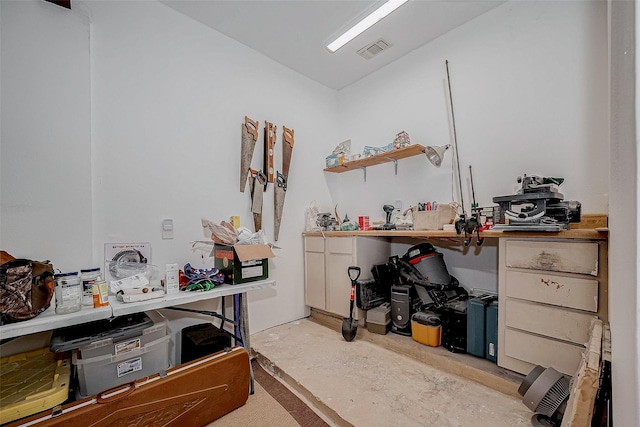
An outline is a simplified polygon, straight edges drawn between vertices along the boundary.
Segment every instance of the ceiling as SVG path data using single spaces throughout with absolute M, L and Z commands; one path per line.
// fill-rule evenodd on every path
M 506 0 L 411 0 L 346 45 L 335 53 L 330 53 L 324 46 L 384 1 L 351 0 L 200 0 L 160 0 L 167 6 L 208 26 L 284 65 L 330 88 L 340 89 L 351 84 L 451 30 L 502 4 Z M 392 46 L 369 59 L 362 58 L 356 51 L 380 39 L 385 41 Z

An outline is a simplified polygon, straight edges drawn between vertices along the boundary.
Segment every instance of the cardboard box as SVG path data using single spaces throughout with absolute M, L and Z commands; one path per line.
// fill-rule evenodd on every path
M 214 266 L 220 270 L 224 276 L 224 283 L 237 284 L 260 280 L 264 280 L 268 278 L 268 258 L 272 258 L 276 256 L 268 245 L 233 245 L 215 244 L 213 250 L 214 262 Z
M 449 204 L 438 204 L 436 210 L 426 211 L 412 211 L 414 230 L 442 230 L 445 224 L 453 224 L 456 216 L 456 210 Z

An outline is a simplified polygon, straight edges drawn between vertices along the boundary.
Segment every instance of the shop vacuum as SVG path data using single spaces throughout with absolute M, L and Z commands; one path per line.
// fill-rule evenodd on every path
M 391 289 L 391 310 L 392 324 L 391 331 L 403 335 L 411 335 L 411 317 L 415 312 L 426 309 L 442 314 L 443 333 L 442 344 L 452 352 L 466 352 L 466 301 L 468 297 L 467 291 L 459 285 L 458 280 L 449 274 L 442 255 L 429 243 L 421 243 L 409 248 L 406 254 L 401 257 L 395 256 L 389 258 L 388 268 L 395 277 L 395 282 Z

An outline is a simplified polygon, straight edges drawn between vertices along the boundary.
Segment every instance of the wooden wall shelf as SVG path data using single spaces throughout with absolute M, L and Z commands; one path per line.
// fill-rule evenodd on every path
M 407 147 L 398 149 L 382 153 L 377 155 L 353 161 L 345 162 L 341 165 L 324 169 L 325 172 L 340 173 L 358 169 L 362 169 L 364 172 L 365 180 L 366 182 L 366 168 L 368 167 L 390 162 L 394 162 L 396 175 L 397 173 L 397 160 L 424 154 L 425 148 L 424 146 L 417 144 L 413 144 Z

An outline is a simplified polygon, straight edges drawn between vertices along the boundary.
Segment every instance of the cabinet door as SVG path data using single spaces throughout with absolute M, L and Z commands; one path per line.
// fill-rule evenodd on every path
M 326 310 L 331 313 L 337 314 L 343 317 L 349 317 L 351 282 L 348 275 L 348 267 L 355 264 L 353 253 L 353 242 L 355 238 L 351 237 L 336 237 L 327 239 L 326 244 L 325 263 L 326 261 Z
M 308 306 L 324 310 L 326 309 L 325 298 L 325 272 L 324 253 L 307 252 L 305 255 L 305 301 Z
M 325 274 L 325 266 L 324 239 L 315 237 L 305 237 L 305 256 L 304 260 L 305 266 L 305 302 L 308 306 L 324 310 L 326 309 Z

